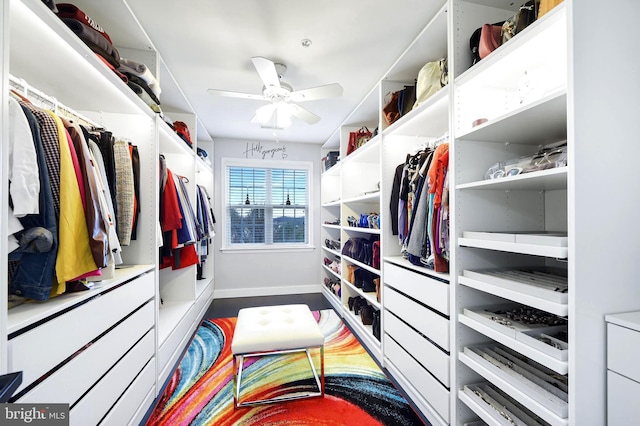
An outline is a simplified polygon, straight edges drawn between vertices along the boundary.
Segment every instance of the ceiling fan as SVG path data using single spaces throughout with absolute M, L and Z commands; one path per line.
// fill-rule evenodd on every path
M 264 85 L 261 95 L 213 89 L 208 89 L 209 93 L 213 95 L 254 100 L 269 101 L 270 103 L 257 109 L 256 113 L 251 122 L 261 124 L 265 127 L 273 127 L 282 128 L 291 124 L 290 120 L 292 116 L 297 118 L 309 124 L 314 124 L 320 121 L 321 117 L 296 104 L 300 102 L 309 101 L 342 96 L 343 88 L 337 83 L 320 86 L 294 91 L 292 86 L 281 80 L 287 69 L 286 65 L 278 63 L 263 57 L 252 57 L 251 59 Z

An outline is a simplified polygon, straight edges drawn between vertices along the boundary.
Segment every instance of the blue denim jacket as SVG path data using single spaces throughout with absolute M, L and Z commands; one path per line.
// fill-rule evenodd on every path
M 51 233 L 52 241 L 51 248 L 45 252 L 36 252 L 33 244 L 23 245 L 9 254 L 9 261 L 19 261 L 17 268 L 11 278 L 9 284 L 9 293 L 36 300 L 43 301 L 48 299 L 55 279 L 55 267 L 58 245 L 58 234 L 52 195 L 40 132 L 40 126 L 34 114 L 23 106 L 23 110 L 30 125 L 34 140 L 40 178 L 40 185 L 39 214 L 30 214 L 19 219 L 25 229 L 16 234 L 18 240 L 24 240 L 23 236 L 31 230 L 34 233 L 40 233 L 44 230 L 33 230 L 37 227 L 43 228 Z

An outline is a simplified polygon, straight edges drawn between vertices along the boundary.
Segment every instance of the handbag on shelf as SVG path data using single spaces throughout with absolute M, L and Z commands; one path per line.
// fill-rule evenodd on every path
M 538 15 L 540 0 L 530 0 L 520 6 L 519 10 L 510 18 L 503 23 L 501 30 L 501 35 L 502 43 L 504 43 L 533 23 L 538 17 Z
M 428 62 L 421 68 L 418 74 L 416 86 L 415 102 L 413 106 L 413 110 L 423 102 L 433 95 L 448 83 L 448 72 L 447 59 L 443 58 L 441 60 Z
M 374 309 L 371 305 L 367 304 L 363 306 L 362 306 L 360 310 L 360 317 L 363 324 L 364 325 L 372 325 L 373 321 L 373 315 Z
M 479 57 L 483 59 L 496 49 L 502 44 L 502 31 L 503 25 L 488 24 L 484 24 L 481 30 L 479 44 Z
M 399 109 L 401 117 L 405 115 L 413 109 L 416 99 L 416 86 L 412 85 L 408 86 L 406 84 L 402 91 L 402 95 L 400 101 Z
M 376 291 L 376 286 L 375 281 L 377 276 L 370 272 L 366 274 L 362 283 L 362 288 L 363 292 L 370 293 L 372 293 Z
M 380 330 L 380 311 L 376 309 L 374 309 L 373 314 L 372 328 L 372 332 L 375 338 L 379 341 L 380 341 Z
M 399 104 L 401 91 L 397 91 L 392 93 L 388 94 L 388 98 L 383 109 L 383 116 L 387 125 L 391 125 L 400 117 L 400 113 Z
M 355 271 L 360 268 L 359 266 L 355 265 L 348 265 L 347 268 L 347 276 L 346 278 L 349 283 L 354 284 L 355 284 Z
M 380 242 L 381 241 L 377 240 L 373 242 L 372 247 L 372 262 L 371 266 L 374 268 L 379 269 L 380 267 Z
M 371 139 L 372 134 L 366 126 L 362 126 L 359 130 L 354 132 L 350 132 L 349 137 L 349 141 L 347 147 L 347 155 L 351 154 L 354 151 L 359 148 Z

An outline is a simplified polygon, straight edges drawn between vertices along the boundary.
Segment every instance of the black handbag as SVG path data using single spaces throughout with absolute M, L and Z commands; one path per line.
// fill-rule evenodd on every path
M 360 296 L 356 296 L 353 305 L 354 308 L 353 311 L 355 315 L 359 316 L 362 308 L 367 305 L 366 299 L 363 298 L 365 297 Z
M 366 304 L 360 308 L 360 316 L 361 320 L 364 325 L 372 325 L 373 321 L 373 313 L 374 309 L 372 306 L 365 302 Z
M 504 22 L 501 29 L 502 43 L 506 42 L 537 20 L 540 0 L 530 0 L 520 6 L 519 10 L 510 18 Z
M 373 312 L 372 331 L 375 338 L 379 341 L 381 340 L 380 311 L 378 310 L 374 310 Z
M 368 273 L 363 281 L 362 288 L 363 292 L 374 292 L 376 291 L 376 287 L 375 280 L 377 277 L 374 273 L 367 271 Z

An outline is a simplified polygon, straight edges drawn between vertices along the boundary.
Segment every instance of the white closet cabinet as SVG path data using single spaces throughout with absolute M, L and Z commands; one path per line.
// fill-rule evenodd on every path
M 349 132 L 363 123 L 381 123 L 380 138 L 371 142 L 379 159 L 379 175 L 375 176 L 375 158 L 357 166 L 358 152 L 345 157 L 346 135 L 333 135 L 322 148 L 328 150 L 340 147 L 342 158 L 337 172 L 323 176 L 323 194 L 342 180 L 340 195 L 327 198 L 342 217 L 342 237 L 349 235 L 345 220 L 351 206 L 347 192 L 351 164 L 364 170 L 358 182 L 380 182 L 380 197 L 383 295 L 381 304 L 383 336 L 381 345 L 373 345 L 362 328 L 352 327 L 433 424 L 470 424 L 479 420 L 491 425 L 510 424 L 509 413 L 529 424 L 601 425 L 607 422 L 607 395 L 624 395 L 625 387 L 607 379 L 605 315 L 640 309 L 640 287 L 633 284 L 638 271 L 635 215 L 640 205 L 634 184 L 640 146 L 632 141 L 640 105 L 640 86 L 631 78 L 603 78 L 593 52 L 600 51 L 615 59 L 616 75 L 639 67 L 629 30 L 640 6 L 621 0 L 599 7 L 590 3 L 567 0 L 472 67 L 469 46 L 470 35 L 485 23 L 499 22 L 513 16 L 520 5 L 506 0 L 450 0 L 437 12 L 372 92 L 379 98 L 375 111 L 364 101 L 342 127 Z M 440 274 L 409 264 L 401 254 L 397 236 L 392 235 L 388 209 L 395 167 L 404 162 L 405 155 L 448 133 L 449 148 L 451 260 L 449 274 Z M 423 63 L 448 56 L 449 85 L 388 128 L 379 116 L 386 94 L 412 81 Z M 567 143 L 567 165 L 495 179 L 484 179 L 492 164 L 535 153 L 546 145 Z M 526 331 L 489 314 L 507 306 L 533 309 L 563 325 Z M 549 270 L 562 278 L 543 278 L 556 284 L 560 291 L 541 290 L 542 277 L 526 283 L 494 277 L 494 271 L 526 268 Z M 535 338 L 541 329 L 550 334 L 566 331 L 568 342 L 556 341 L 555 347 Z M 616 34 L 596 30 L 597 22 L 615 22 L 622 31 Z M 554 384 L 533 386 L 521 380 L 534 374 Z M 481 399 L 482 392 L 499 401 L 504 416 Z M 344 298 L 353 290 L 343 283 L 342 312 L 352 324 Z M 334 232 L 323 224 L 324 233 Z M 475 126 L 476 119 L 488 120 Z
M 323 283 L 323 291 L 329 300 L 366 345 L 372 355 L 381 361 L 381 342 L 374 336 L 372 325 L 364 324 L 360 315 L 355 315 L 355 310 L 349 308 L 349 299 L 359 297 L 375 310 L 380 312 L 381 306 L 377 299 L 375 291 L 365 291 L 347 279 L 349 267 L 362 269 L 376 277 L 380 277 L 380 268 L 363 262 L 352 255 L 342 253 L 341 249 L 349 239 L 360 239 L 372 241 L 380 238 L 380 229 L 365 227 L 349 226 L 349 220 L 360 220 L 360 214 L 378 213 L 380 209 L 380 190 L 381 136 L 376 136 L 347 156 L 347 146 L 350 132 L 357 131 L 364 126 L 372 133 L 379 125 L 379 87 L 375 87 L 332 137 L 334 142 L 326 146 L 340 151 L 340 161 L 331 168 L 323 173 L 321 182 L 323 261 L 322 280 L 328 279 L 340 283 L 340 298 Z M 327 248 L 326 239 L 341 243 L 338 250 Z M 338 272 L 325 259 L 339 263 Z M 339 225 L 330 223 L 339 220 Z
M 206 135 L 197 138 L 199 122 L 185 98 L 161 97 L 163 112 L 172 120 L 184 121 L 189 126 L 194 146 L 190 147 L 110 70 L 39 0 L 12 0 L 3 3 L 0 11 L 3 25 L 0 34 L 2 50 L 2 139 L 7 138 L 7 110 L 10 75 L 18 79 L 17 85 L 29 95 L 29 86 L 47 94 L 51 103 L 58 102 L 139 147 L 141 175 L 141 210 L 136 239 L 122 249 L 124 264 L 116 270 L 115 278 L 98 282 L 88 291 L 59 296 L 42 303 L 27 303 L 8 310 L 6 288 L 0 297 L 0 372 L 23 371 L 23 383 L 14 395 L 15 402 L 36 403 L 50 402 L 69 403 L 71 424 L 138 424 L 160 392 L 198 325 L 213 296 L 213 259 L 205 263 L 202 280 L 196 280 L 196 265 L 179 270 L 159 269 L 159 204 L 158 155 L 164 155 L 170 170 L 186 178 L 189 197 L 195 203 L 196 185 L 202 185 L 212 195 L 213 171 L 195 153 L 198 140 L 211 141 Z M 145 63 L 159 80 L 168 95 L 182 92 L 125 1 L 109 2 L 78 0 L 75 4 L 108 32 L 122 56 Z M 0 152 L 2 163 L 2 204 L 7 203 L 7 148 L 4 143 Z M 7 274 L 6 218 L 1 221 L 4 237 L 0 245 L 0 273 Z
M 450 423 L 451 365 L 450 354 L 454 351 L 451 337 L 450 282 L 449 275 L 412 264 L 402 256 L 399 236 L 392 234 L 390 207 L 394 177 L 397 167 L 405 162 L 406 158 L 438 140 L 443 143 L 448 142 L 449 120 L 450 86 L 446 85 L 425 101 L 382 131 L 383 229 L 383 280 L 384 284 L 383 303 L 383 351 L 385 366 L 430 421 L 436 424 Z M 409 84 L 413 84 L 421 68 L 428 62 L 437 61 L 448 56 L 448 5 L 442 5 L 419 35 L 387 73 L 382 83 L 384 96 Z
M 562 4 L 475 65 L 465 70 L 463 54 L 456 63 L 454 115 L 456 234 L 455 272 L 457 279 L 459 361 L 456 367 L 459 398 L 465 403 L 459 405 L 460 418 L 466 421 L 465 405 L 486 421 L 500 422 L 500 416 L 478 397 L 469 386 L 489 382 L 544 421 L 554 425 L 569 424 L 569 380 L 557 396 L 533 383 L 533 375 L 543 376 L 540 371 L 561 376 L 569 372 L 568 351 L 556 349 L 535 339 L 536 334 L 514 331 L 515 325 L 494 322 L 496 317 L 482 316 L 483 307 L 494 313 L 505 303 L 524 309 L 536 308 L 548 314 L 568 316 L 568 296 L 550 291 L 550 296 L 566 296 L 552 300 L 539 293 L 536 279 L 519 287 L 509 281 L 504 287 L 491 280 L 488 270 L 555 267 L 566 278 L 567 240 L 564 236 L 559 246 L 538 245 L 534 237 L 518 235 L 514 241 L 497 232 L 514 233 L 529 231 L 567 233 L 567 166 L 493 179 L 485 179 L 484 175 L 493 163 L 535 153 L 543 146 L 567 140 L 567 30 L 566 5 Z M 474 4 L 459 3 L 457 25 L 469 32 L 481 25 L 477 19 L 493 22 L 512 12 Z M 527 365 L 533 364 L 531 377 L 513 368 L 496 367 L 495 361 L 498 357 L 479 356 L 474 347 L 480 343 L 496 351 L 505 346 L 526 359 Z M 481 117 L 489 120 L 473 128 L 471 122 Z M 550 328 L 543 333 L 551 334 L 559 331 Z M 475 21 L 466 22 L 472 15 Z

